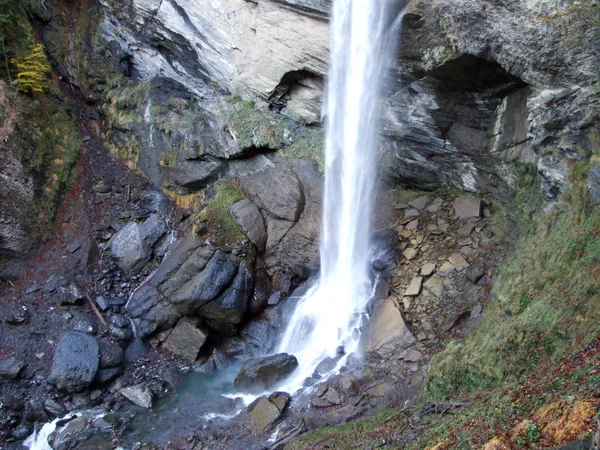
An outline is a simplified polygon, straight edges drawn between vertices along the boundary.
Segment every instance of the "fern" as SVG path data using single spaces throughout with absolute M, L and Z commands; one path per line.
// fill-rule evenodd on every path
M 28 54 L 23 57 L 10 59 L 17 70 L 16 78 L 13 83 L 19 91 L 26 93 L 37 92 L 42 92 L 47 86 L 47 76 L 50 71 L 50 66 L 44 52 L 44 48 L 42 44 L 35 44 L 30 46 Z

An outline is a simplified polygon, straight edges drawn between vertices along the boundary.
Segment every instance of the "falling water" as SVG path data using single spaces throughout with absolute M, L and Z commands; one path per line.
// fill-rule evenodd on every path
M 331 65 L 328 82 L 326 162 L 324 207 L 320 254 L 321 258 L 321 274 L 318 282 L 299 302 L 280 344 L 279 351 L 294 354 L 300 362 L 300 368 L 288 382 L 287 388 L 297 388 L 304 379 L 312 374 L 316 365 L 326 357 L 334 357 L 338 348 L 343 345 L 346 355 L 358 349 L 359 325 L 372 292 L 368 268 L 370 245 L 370 219 L 373 206 L 376 154 L 378 146 L 377 128 L 381 101 L 381 88 L 386 67 L 394 53 L 402 14 L 391 16 L 398 13 L 398 2 L 393 0 L 334 0 L 332 24 Z

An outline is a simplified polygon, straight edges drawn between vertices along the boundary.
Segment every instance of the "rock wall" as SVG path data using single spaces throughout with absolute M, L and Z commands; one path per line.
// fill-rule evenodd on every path
M 510 1 L 492 5 L 476 0 L 411 1 L 404 19 L 401 53 L 390 81 L 384 115 L 381 165 L 383 178 L 393 183 L 427 189 L 451 186 L 472 191 L 487 191 L 504 196 L 514 179 L 513 162 L 538 165 L 545 197 L 550 200 L 568 189 L 568 161 L 590 156 L 590 131 L 598 117 L 598 17 L 594 1 L 585 1 L 573 7 L 554 2 L 528 2 Z M 106 15 L 101 28 L 105 39 L 117 44 L 131 59 L 134 76 L 140 80 L 172 79 L 198 98 L 207 116 L 216 117 L 222 90 L 255 100 L 259 107 L 268 107 L 303 123 L 318 124 L 323 95 L 323 78 L 327 70 L 329 1 L 207 1 L 143 0 L 116 2 L 103 1 Z M 225 124 L 212 124 L 213 135 L 220 135 Z M 221 147 L 234 146 L 222 136 L 216 140 Z

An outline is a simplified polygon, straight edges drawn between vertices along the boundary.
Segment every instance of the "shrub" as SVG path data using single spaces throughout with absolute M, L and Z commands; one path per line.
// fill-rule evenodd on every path
M 42 92 L 47 86 L 47 76 L 50 71 L 50 67 L 42 44 L 35 44 L 30 46 L 28 54 L 20 58 L 13 58 L 11 61 L 17 69 L 17 75 L 13 83 L 19 91 L 26 93 L 37 92 Z

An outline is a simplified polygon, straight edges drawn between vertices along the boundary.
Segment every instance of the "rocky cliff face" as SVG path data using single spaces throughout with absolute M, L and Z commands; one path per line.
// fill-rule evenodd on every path
M 544 180 L 543 189 L 548 201 L 568 188 L 568 161 L 590 156 L 590 132 L 598 116 L 598 75 L 595 62 L 599 56 L 596 5 L 589 0 L 571 8 L 552 2 L 508 2 L 492 6 L 479 1 L 439 1 L 410 3 L 404 20 L 403 45 L 395 76 L 391 78 L 382 131 L 385 138 L 381 154 L 383 176 L 396 183 L 432 189 L 447 186 L 504 194 L 514 178 L 513 161 L 537 165 Z M 214 113 L 219 89 L 233 92 L 307 124 L 318 123 L 323 95 L 323 77 L 327 70 L 328 2 L 306 1 L 230 1 L 223 2 L 141 1 L 104 3 L 106 19 L 102 26 L 105 39 L 116 42 L 131 59 L 134 75 L 141 80 L 164 78 L 174 80 L 202 100 L 202 108 Z M 222 131 L 218 123 L 213 127 L 216 134 Z

